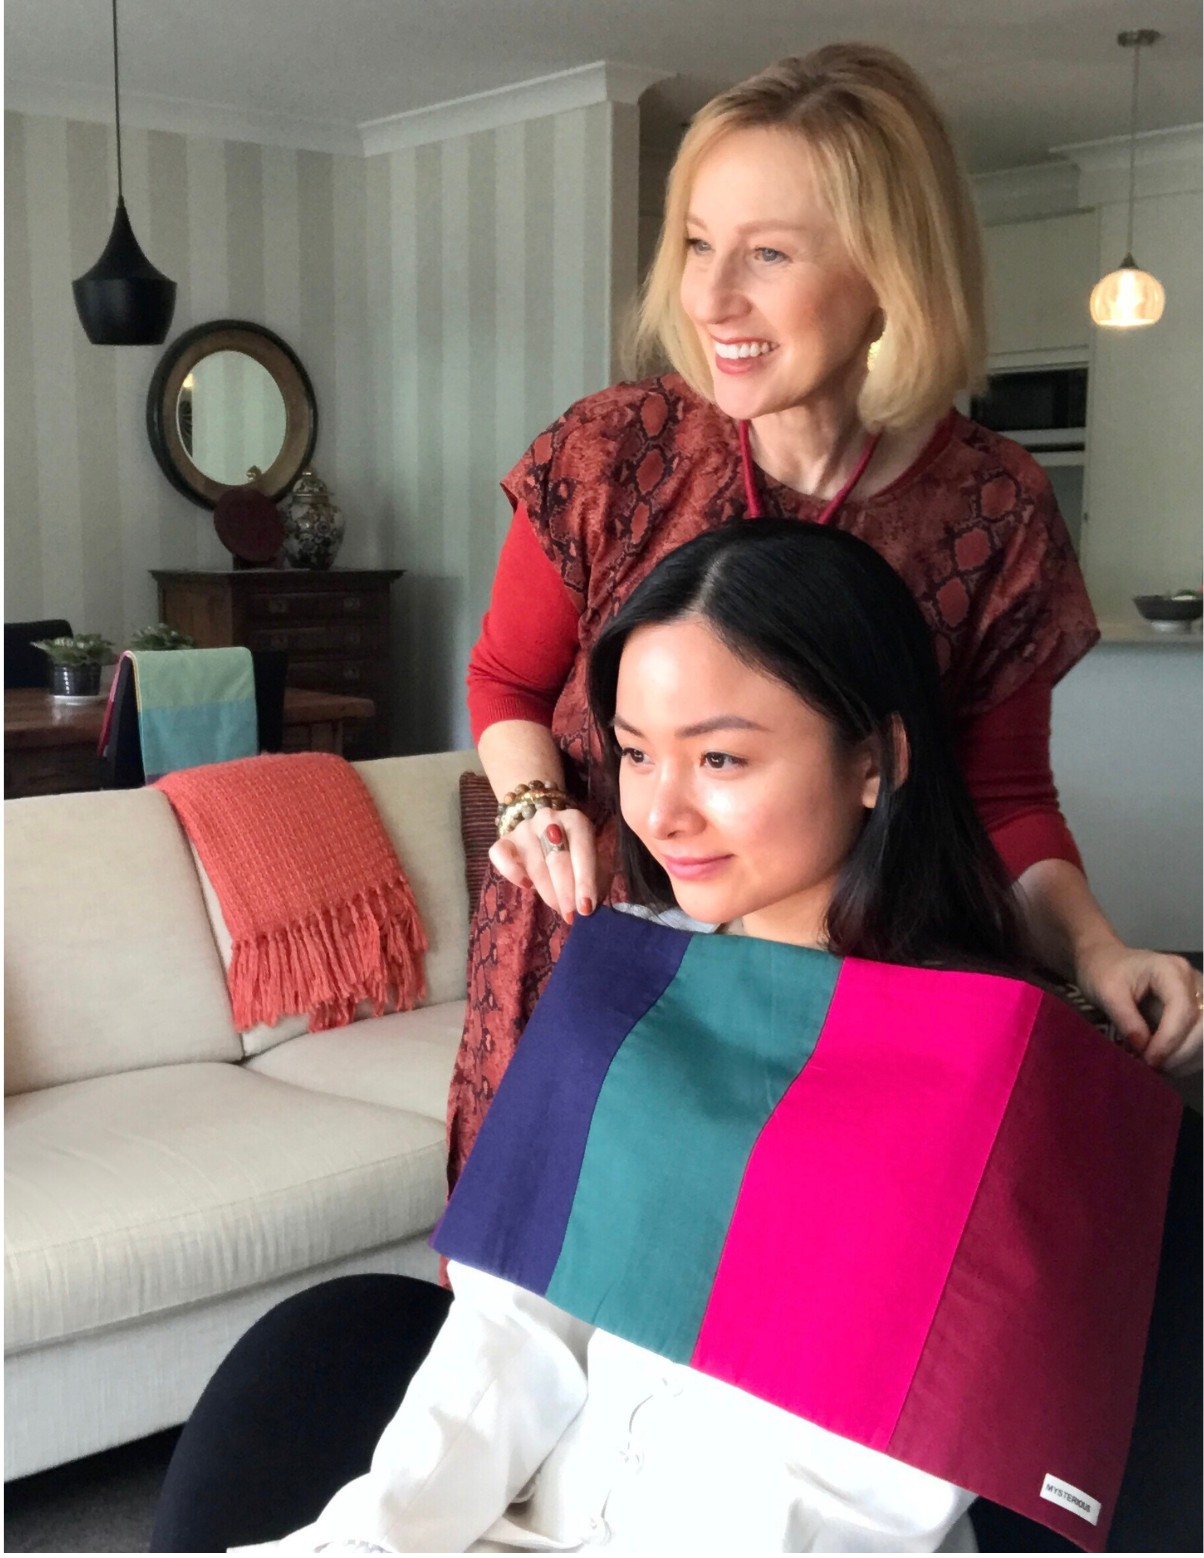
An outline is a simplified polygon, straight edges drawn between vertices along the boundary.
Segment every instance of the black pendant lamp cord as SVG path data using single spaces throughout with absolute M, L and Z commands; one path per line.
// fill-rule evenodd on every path
M 1139 65 L 1141 45 L 1138 41 L 1133 50 L 1134 57 L 1131 102 L 1128 219 L 1126 253 L 1132 254 L 1134 215 L 1136 135 L 1137 119 Z M 116 0 L 113 0 L 115 14 Z
M 125 209 L 121 133 L 117 0 L 111 0 L 114 101 L 117 166 L 117 203 L 109 238 L 96 264 L 72 283 L 76 309 L 87 339 L 94 345 L 130 346 L 157 345 L 165 339 L 174 309 L 177 285 L 153 266 L 138 244 Z
M 114 79 L 115 114 L 118 187 L 118 203 L 123 204 L 120 103 L 118 69 L 117 8 L 117 0 L 112 0 L 113 67 Z

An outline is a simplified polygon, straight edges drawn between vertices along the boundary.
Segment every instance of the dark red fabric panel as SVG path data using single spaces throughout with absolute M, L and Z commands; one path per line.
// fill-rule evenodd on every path
M 1105 1041 L 1057 998 L 1046 995 L 909 1394 L 890 1444 L 890 1453 L 960 1483 L 1061 1533 L 1086 1551 L 1103 1551 L 1126 1461 L 1155 1286 L 1180 1101 L 1143 1063 Z M 1049 1475 L 1102 1505 L 1097 1525 L 1040 1495 Z M 997 1412 L 986 1426 L 969 1405 L 982 1397 L 997 1402 Z M 1026 1315 L 1028 1345 L 1018 1350 L 1010 1315 Z M 957 1464 L 947 1464 L 941 1446 L 957 1445 Z M 1056 1240 L 1049 1240 L 1051 1207 L 1057 1207 Z

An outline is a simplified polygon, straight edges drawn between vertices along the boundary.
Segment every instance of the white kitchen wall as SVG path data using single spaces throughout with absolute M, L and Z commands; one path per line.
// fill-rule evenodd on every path
M 1063 809 L 1080 848 L 1092 888 L 1121 935 L 1135 945 L 1185 951 L 1203 947 L 1201 861 L 1204 844 L 1200 798 L 1202 752 L 1201 647 L 1198 633 L 1180 642 L 1098 645 L 1054 689 L 1052 759 Z

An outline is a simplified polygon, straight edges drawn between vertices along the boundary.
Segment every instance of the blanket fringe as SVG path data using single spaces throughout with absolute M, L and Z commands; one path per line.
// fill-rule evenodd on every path
M 427 995 L 422 955 L 429 947 L 412 894 L 403 876 L 300 920 L 234 942 L 228 975 L 235 1025 L 242 1032 L 260 1023 L 274 1024 L 284 1014 L 309 1012 L 311 1033 L 349 1024 L 360 1001 L 368 1001 L 376 1017 L 392 1002 L 396 1009 L 409 1010 Z

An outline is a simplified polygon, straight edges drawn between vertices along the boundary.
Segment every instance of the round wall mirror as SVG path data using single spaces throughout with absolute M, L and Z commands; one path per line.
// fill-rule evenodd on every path
M 147 405 L 148 436 L 157 461 L 171 483 L 194 502 L 212 508 L 227 489 L 246 484 L 251 466 L 263 471 L 255 485 L 274 501 L 289 489 L 311 455 L 316 435 L 317 414 L 312 385 L 301 363 L 283 340 L 262 326 L 230 320 L 201 325 L 179 337 L 166 351 L 151 382 Z

